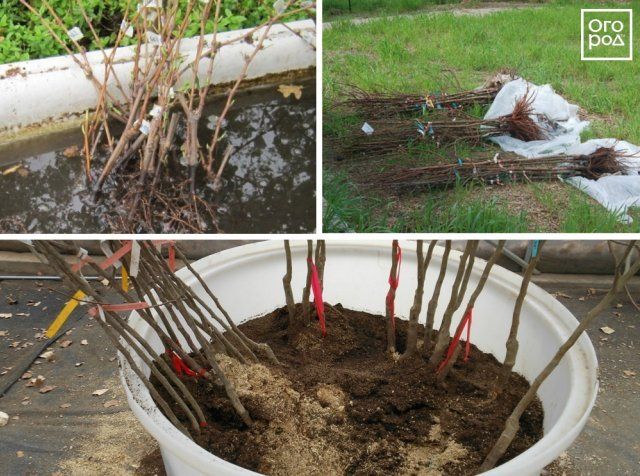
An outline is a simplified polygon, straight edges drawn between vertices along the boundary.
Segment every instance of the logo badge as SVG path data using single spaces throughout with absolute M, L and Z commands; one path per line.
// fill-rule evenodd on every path
M 581 61 L 631 61 L 633 57 L 633 13 L 631 9 L 581 9 Z

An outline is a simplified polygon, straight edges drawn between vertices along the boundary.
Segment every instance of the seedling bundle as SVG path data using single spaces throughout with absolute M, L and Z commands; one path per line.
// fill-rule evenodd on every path
M 460 159 L 454 164 L 444 164 L 412 168 L 400 168 L 369 176 L 367 183 L 383 187 L 392 186 L 400 188 L 447 188 L 459 183 L 465 184 L 474 181 L 479 181 L 488 185 L 497 185 L 512 182 L 533 182 L 575 176 L 597 179 L 605 175 L 626 174 L 624 156 L 612 148 L 600 148 L 589 155 L 563 155 L 529 159 L 505 152 L 496 153 L 492 159 L 480 158 L 476 159 L 472 158 Z
M 269 18 L 262 24 L 230 39 L 219 40 L 219 31 L 224 27 L 223 0 L 181 0 L 126 2 L 121 26 L 111 50 L 101 48 L 104 71 L 98 71 L 89 61 L 82 41 L 85 36 L 92 36 L 98 44 L 102 44 L 97 33 L 101 25 L 92 25 L 82 0 L 74 0 L 74 6 L 83 14 L 86 26 L 66 25 L 47 0 L 32 5 L 28 0 L 19 1 L 39 18 L 43 25 L 83 71 L 96 90 L 97 98 L 95 111 L 86 114 L 83 126 L 84 144 L 82 149 L 87 177 L 98 200 L 107 180 L 115 181 L 119 200 L 128 213 L 112 225 L 123 231 L 155 230 L 157 222 L 166 223 L 165 229 L 175 232 L 202 232 L 206 223 L 216 223 L 215 209 L 198 194 L 196 178 L 203 177 L 204 183 L 218 190 L 223 171 L 234 151 L 230 146 L 224 147 L 225 119 L 256 55 L 268 45 L 273 26 L 289 18 L 314 9 L 315 3 L 301 0 L 275 1 Z M 212 120 L 213 132 L 205 144 L 198 132 L 208 94 L 212 91 L 211 80 L 220 50 L 231 45 L 252 45 L 244 54 L 244 64 L 238 76 L 228 89 L 226 100 L 219 114 Z M 118 49 L 128 37 L 133 41 L 133 73 L 130 81 L 118 76 Z M 190 23 L 197 13 L 200 23 L 196 40 L 195 54 L 185 54 L 181 47 Z M 98 174 L 94 172 L 96 153 L 105 150 L 107 158 Z M 66 37 L 56 32 L 67 31 Z
M 474 105 L 489 105 L 501 89 L 501 83 L 495 83 L 480 89 L 449 94 L 410 95 L 406 94 L 371 93 L 352 87 L 346 91 L 347 98 L 339 104 L 357 113 L 366 121 L 361 129 L 354 128 L 338 147 L 344 156 L 352 159 L 399 158 L 410 156 L 419 158 L 435 154 L 434 149 L 452 147 L 455 162 L 421 167 L 395 166 L 385 172 L 368 174 L 361 180 L 364 184 L 405 188 L 425 187 L 429 188 L 446 187 L 477 180 L 487 185 L 498 185 L 514 181 L 537 181 L 578 176 L 594 179 L 607 175 L 625 173 L 624 156 L 611 147 L 602 147 L 587 155 L 559 155 L 529 159 L 508 153 L 476 152 L 472 158 L 456 154 L 457 146 L 483 147 L 489 138 L 506 135 L 525 142 L 545 140 L 557 125 L 545 116 L 534 113 L 532 104 L 535 98 L 529 91 L 517 100 L 510 114 L 492 119 L 478 119 L 467 112 Z

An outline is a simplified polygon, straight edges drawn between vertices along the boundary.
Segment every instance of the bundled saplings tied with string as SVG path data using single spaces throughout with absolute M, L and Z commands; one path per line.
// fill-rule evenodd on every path
M 207 284 L 193 268 L 179 249 L 169 242 L 170 258 L 168 264 L 157 247 L 163 243 L 143 242 L 116 243 L 118 250 L 105 260 L 99 263 L 93 261 L 75 245 L 66 242 L 38 241 L 32 243 L 33 251 L 56 270 L 71 289 L 83 292 L 82 301 L 90 307 L 90 313 L 151 394 L 164 413 L 175 426 L 191 436 L 199 433 L 208 423 L 202 407 L 194 395 L 193 381 L 199 381 L 212 391 L 216 389 L 225 394 L 241 421 L 249 427 L 253 424 L 252 418 L 241 401 L 234 386 L 219 363 L 222 356 L 228 356 L 243 364 L 266 360 L 278 366 L 278 361 L 268 345 L 255 342 L 240 330 Z M 214 309 L 173 273 L 175 254 L 181 259 L 215 305 Z M 164 352 L 158 353 L 129 323 L 126 315 L 133 309 L 151 328 L 164 345 Z M 80 272 L 86 267 L 107 281 L 109 290 L 117 298 L 106 298 L 104 289 L 90 285 Z M 117 265 L 125 267 L 132 289 L 126 290 L 115 280 L 110 268 Z M 72 253 L 81 257 L 77 265 L 69 266 L 62 254 Z M 148 378 L 136 362 L 134 355 L 151 369 Z M 186 425 L 175 415 L 178 410 Z
M 84 35 L 91 36 L 97 44 L 102 44 L 82 0 L 72 0 L 73 6 L 81 12 L 86 24 L 83 28 L 66 25 L 47 0 L 32 2 L 20 0 L 23 5 L 36 15 L 55 40 L 62 46 L 95 87 L 97 98 L 95 110 L 86 114 L 82 129 L 84 136 L 83 156 L 88 180 L 98 200 L 108 181 L 113 182 L 117 200 L 123 204 L 122 211 L 110 220 L 113 228 L 125 231 L 149 231 L 198 232 L 216 224 L 216 210 L 199 196 L 197 186 L 199 177 L 215 189 L 219 187 L 223 171 L 234 151 L 224 144 L 226 117 L 255 57 L 266 47 L 273 26 L 290 18 L 313 11 L 316 3 L 302 0 L 278 0 L 272 5 L 270 17 L 259 26 L 220 41 L 218 34 L 224 24 L 223 0 L 208 0 L 126 1 L 120 29 L 111 50 L 100 48 L 104 60 L 100 66 L 91 65 L 83 44 Z M 218 65 L 217 56 L 222 47 L 233 45 L 242 45 L 244 63 L 238 76 L 229 88 L 221 112 L 211 121 L 214 131 L 207 143 L 202 143 L 198 131 L 207 97 L 212 90 L 211 79 Z M 133 42 L 131 79 L 118 74 L 121 58 L 117 57 L 117 46 Z M 200 22 L 196 38 L 185 40 L 185 34 L 195 16 Z M 95 171 L 93 163 L 99 149 L 105 149 L 107 158 L 100 171 Z M 187 42 L 195 43 L 195 52 L 181 47 Z M 302 32 L 290 30 L 312 47 Z
M 349 157 L 371 157 L 387 155 L 393 153 L 404 153 L 423 144 L 433 144 L 437 146 L 462 142 L 469 144 L 480 144 L 490 137 L 506 135 L 525 141 L 541 140 L 547 138 L 542 124 L 545 118 L 539 117 L 535 120 L 532 106 L 533 96 L 527 93 L 515 103 L 513 110 L 510 114 L 493 119 L 481 119 L 475 118 L 461 111 L 433 111 L 428 120 L 424 119 L 398 119 L 366 122 L 361 131 L 354 131 L 350 139 L 342 147 L 343 154 Z
M 408 94 L 384 92 L 368 92 L 355 86 L 348 87 L 343 93 L 345 98 L 336 104 L 357 113 L 367 119 L 373 119 L 403 115 L 426 115 L 431 111 L 443 109 L 465 109 L 475 105 L 484 105 L 492 103 L 502 85 L 494 84 L 485 87 L 472 90 L 448 93 Z
M 603 176 L 627 173 L 626 156 L 613 148 L 602 147 L 587 155 L 563 155 L 535 158 L 526 158 L 513 154 L 503 152 L 492 154 L 492 158 L 459 158 L 455 164 L 442 164 L 411 168 L 399 167 L 380 173 L 368 174 L 361 179 L 363 183 L 382 187 L 438 189 L 452 187 L 459 183 L 464 184 L 475 181 L 488 185 L 499 185 L 511 182 L 532 182 L 577 176 L 595 180 Z

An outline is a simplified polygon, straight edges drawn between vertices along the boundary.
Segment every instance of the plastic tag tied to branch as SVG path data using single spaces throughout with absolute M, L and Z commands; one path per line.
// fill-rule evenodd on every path
M 320 324 L 322 335 L 324 338 L 326 335 L 326 325 L 324 311 L 324 304 L 322 294 L 322 285 L 320 282 L 318 271 L 316 266 L 311 259 L 308 259 L 308 262 L 311 268 L 312 273 L 311 276 L 311 283 L 314 299 L 314 303 Z
M 388 282 L 390 286 L 389 290 L 386 297 L 386 303 L 389 310 L 392 324 L 394 331 L 395 329 L 395 292 L 399 285 L 399 280 L 401 264 L 402 252 L 400 245 L 398 243 L 397 248 L 397 267 L 395 276 L 391 273 L 390 273 Z
M 446 356 L 437 369 L 436 373 L 440 373 L 447 365 L 453 356 L 456 348 L 460 340 L 462 333 L 466 326 L 467 330 L 465 348 L 465 352 L 463 360 L 465 362 L 467 361 L 470 353 L 470 336 L 472 321 L 473 308 L 468 308 L 451 341 L 446 353 Z

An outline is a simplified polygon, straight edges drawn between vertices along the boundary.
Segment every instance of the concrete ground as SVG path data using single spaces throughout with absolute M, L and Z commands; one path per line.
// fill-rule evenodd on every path
M 10 415 L 9 423 L 0 429 L 0 474 L 23 475 L 45 474 L 108 475 L 141 474 L 140 465 L 145 456 L 156 451 L 156 445 L 137 422 L 129 410 L 117 376 L 115 353 L 98 328 L 86 315 L 73 322 L 68 334 L 52 346 L 54 361 L 39 358 L 29 370 L 32 378 L 42 375 L 45 379 L 41 387 L 28 387 L 29 379 L 20 379 L 0 401 L 0 410 Z M 596 406 L 585 429 L 575 444 L 554 465 L 553 474 L 580 475 L 636 475 L 640 459 L 640 342 L 640 315 L 624 295 L 617 304 L 606 311 L 588 332 L 595 346 L 600 364 L 601 387 Z M 66 291 L 59 282 L 19 281 L 0 281 L 0 373 L 9 372 L 31 353 L 39 341 L 38 336 L 51 321 L 65 300 Z M 580 319 L 604 292 L 607 280 L 603 277 L 554 275 L 542 275 L 536 278 L 541 286 L 554 295 Z M 606 325 L 616 331 L 608 336 L 599 329 Z M 636 282 L 631 290 L 639 297 L 640 286 Z M 92 393 L 107 388 L 101 396 Z M 48 386 L 54 388 L 44 393 Z

